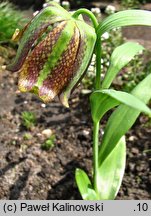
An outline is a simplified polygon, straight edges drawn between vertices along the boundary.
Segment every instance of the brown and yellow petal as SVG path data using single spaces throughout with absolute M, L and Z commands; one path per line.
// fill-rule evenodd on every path
M 25 61 L 21 69 L 20 68 L 19 79 L 19 88 L 21 92 L 31 91 L 38 79 L 40 72 L 43 68 L 48 58 L 52 51 L 54 46 L 57 42 L 57 41 L 63 30 L 66 24 L 66 22 L 62 22 L 56 27 L 47 35 L 45 39 L 38 44 L 28 56 Z

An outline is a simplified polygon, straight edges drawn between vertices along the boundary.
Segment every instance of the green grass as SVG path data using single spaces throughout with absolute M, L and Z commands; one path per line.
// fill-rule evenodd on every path
M 27 19 L 24 18 L 21 11 L 17 10 L 14 5 L 6 1 L 1 3 L 0 4 L 0 43 L 6 42 L 10 42 L 12 37 L 12 36 L 17 28 L 19 29 L 23 28 L 26 22 L 27 24 Z
M 42 150 L 48 151 L 49 150 L 53 148 L 54 147 L 56 138 L 54 134 L 50 136 L 51 137 L 47 139 L 41 146 Z
M 30 129 L 36 125 L 36 117 L 34 113 L 26 111 L 25 111 L 21 113 L 23 114 L 21 116 L 22 120 L 22 124 L 25 128 L 26 126 L 26 129 Z
M 29 133 L 25 133 L 23 137 L 25 139 L 23 140 L 28 140 L 32 139 L 32 135 Z

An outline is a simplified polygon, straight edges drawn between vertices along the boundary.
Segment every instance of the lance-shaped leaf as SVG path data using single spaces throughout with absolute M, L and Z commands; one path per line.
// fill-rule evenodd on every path
M 105 89 L 101 90 L 98 90 L 92 93 L 90 97 L 91 107 L 92 117 L 94 122 L 98 122 L 107 111 L 116 106 L 120 104 L 124 104 L 130 107 L 145 113 L 151 116 L 151 110 L 147 107 L 145 103 L 133 95 L 126 92 L 118 91 L 111 89 Z
M 83 199 L 86 200 L 98 200 L 98 196 L 97 196 L 95 191 L 94 191 L 90 180 L 86 173 L 82 170 L 80 169 L 76 169 L 75 175 L 77 186 L 78 184 L 78 188 Z
M 49 6 L 40 11 L 25 27 L 22 31 L 18 33 L 18 36 L 16 36 L 20 41 L 19 47 L 17 51 L 16 57 L 13 63 L 12 64 L 7 66 L 7 69 L 13 72 L 17 71 L 20 69 L 24 62 L 26 58 L 28 53 L 34 48 L 39 41 L 39 39 L 47 30 L 50 31 L 50 30 L 53 26 L 53 24 L 64 20 L 68 20 L 70 16 L 70 14 L 65 10 L 57 4 L 55 2 L 51 2 Z
M 102 82 L 102 88 L 109 88 L 111 84 L 115 77 L 122 68 L 131 61 L 136 54 L 138 54 L 144 49 L 143 46 L 140 45 L 136 43 L 130 42 L 128 42 L 116 48 L 113 52 L 111 56 L 110 65 L 106 74 Z
M 137 25 L 151 26 L 151 12 L 143 10 L 124 10 L 126 11 L 121 11 L 116 13 L 112 15 L 111 15 L 102 21 L 98 27 L 97 34 L 101 35 L 106 32 L 112 29 L 117 27 Z
M 125 137 L 122 137 L 115 147 L 111 153 L 104 161 L 99 167 L 98 172 L 98 180 L 97 178 L 98 183 L 99 199 L 102 200 L 113 200 L 116 196 L 119 190 L 122 180 L 124 173 L 126 161 L 126 148 Z M 109 145 L 112 145 L 112 143 L 109 143 Z
M 109 119 L 106 126 L 104 134 L 102 140 L 101 147 L 99 151 L 99 164 L 101 165 L 102 162 L 108 157 L 115 147 L 120 139 L 132 126 L 135 122 L 140 113 L 141 112 L 137 110 L 126 105 L 121 104 L 116 110 L 115 110 Z M 137 85 L 132 92 L 133 95 L 138 98 L 145 103 L 147 103 L 151 98 L 151 74 L 149 74 L 146 78 Z

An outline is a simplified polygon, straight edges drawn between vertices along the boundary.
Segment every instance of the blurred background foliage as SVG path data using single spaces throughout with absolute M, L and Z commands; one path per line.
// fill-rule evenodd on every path
M 22 12 L 17 9 L 12 3 L 5 1 L 4 1 L 0 3 L 0 44 L 8 42 L 10 42 L 13 34 L 16 28 L 20 29 L 26 24 L 28 19 L 24 17 Z

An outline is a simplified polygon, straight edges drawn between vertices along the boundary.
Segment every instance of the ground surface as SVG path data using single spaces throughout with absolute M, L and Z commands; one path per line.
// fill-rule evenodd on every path
M 88 96 L 82 95 L 79 88 L 74 93 L 70 101 L 71 109 L 66 109 L 57 101 L 44 106 L 41 101 L 31 94 L 21 94 L 17 92 L 17 74 L 12 74 L 6 71 L 0 74 L 0 163 L 0 199 L 81 199 L 74 178 L 74 172 L 76 167 L 82 168 L 90 174 L 92 165 L 92 143 L 91 134 L 92 136 L 91 126 L 92 126 L 88 104 Z M 151 199 L 151 154 L 149 150 L 151 150 L 151 124 L 147 126 L 145 117 L 141 115 L 132 129 L 127 135 L 127 161 L 126 170 L 121 188 L 119 193 L 116 199 Z M 139 41 L 147 47 L 151 48 L 151 37 L 146 28 L 147 33 L 143 34 L 138 30 L 125 29 L 124 34 L 127 38 Z M 31 111 L 37 114 L 37 122 L 36 126 L 30 130 L 26 130 L 21 123 L 21 113 L 24 111 Z M 47 139 L 43 131 L 49 128 L 56 136 L 55 147 L 48 151 L 41 150 L 42 143 Z M 9 62 L 5 59 L 12 58 L 15 53 L 11 49 L 7 58 L 2 58 L 0 53 L 0 64 L 5 64 Z M 28 140 L 25 138 L 27 133 L 31 135 L 32 138 Z

